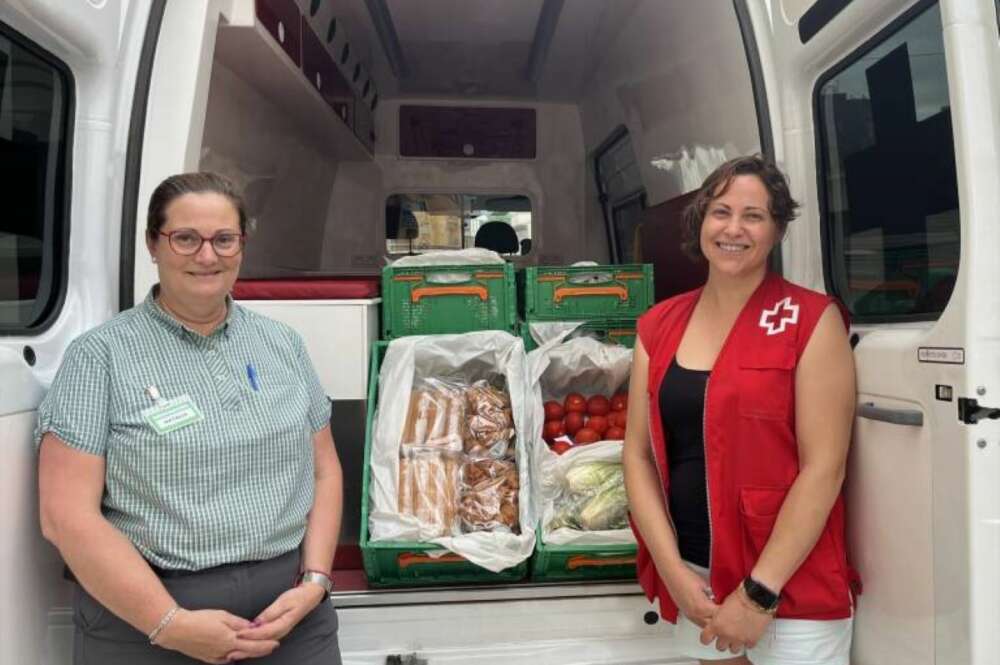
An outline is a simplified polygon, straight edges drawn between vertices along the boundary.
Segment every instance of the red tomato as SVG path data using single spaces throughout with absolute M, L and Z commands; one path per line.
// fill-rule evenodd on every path
M 603 416 L 609 413 L 610 409 L 610 403 L 607 397 L 600 395 L 592 395 L 587 402 L 587 412 L 592 416 Z
M 617 393 L 610 399 L 610 405 L 611 411 L 624 411 L 627 407 L 627 393 Z
M 624 429 L 627 424 L 627 413 L 624 411 L 613 411 L 608 415 L 609 426 Z
M 586 411 L 587 405 L 586 399 L 580 393 L 571 393 L 565 398 L 564 407 L 566 412 L 580 412 L 582 413 Z
M 600 440 L 600 435 L 594 430 L 588 427 L 584 427 L 577 431 L 574 440 L 575 444 L 582 445 L 596 442 Z
M 586 428 L 592 429 L 599 435 L 603 436 L 609 427 L 608 417 L 601 415 L 593 415 L 588 420 L 586 424 Z
M 550 441 L 564 435 L 565 431 L 562 421 L 557 419 L 558 420 L 550 420 L 545 423 L 543 429 L 543 438 Z
M 556 454 L 560 455 L 572 448 L 570 444 L 564 441 L 558 441 L 550 446 L 550 450 Z
M 615 426 L 608 428 L 604 435 L 605 440 L 623 440 L 625 435 L 625 430 L 619 427 Z
M 544 416 L 546 421 L 559 420 L 566 414 L 562 405 L 556 401 L 547 401 L 544 405 Z
M 565 432 L 571 436 L 575 435 L 577 431 L 584 427 L 585 421 L 584 414 L 576 411 L 572 411 L 567 413 L 563 421 L 565 429 Z

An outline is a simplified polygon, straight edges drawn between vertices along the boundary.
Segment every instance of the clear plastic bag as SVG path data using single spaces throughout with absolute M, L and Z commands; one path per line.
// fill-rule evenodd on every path
M 459 480 L 462 464 L 461 455 L 442 451 L 432 448 L 414 448 L 401 455 L 399 463 L 399 481 L 398 504 L 400 514 L 415 516 L 434 538 L 458 534 L 457 514 L 459 490 Z
M 513 456 L 513 442 L 515 431 L 510 397 L 507 391 L 496 387 L 486 380 L 479 380 L 465 390 L 466 418 L 466 426 L 464 444 L 464 451 L 472 457 L 489 457 L 499 458 Z
M 448 452 L 462 452 L 464 439 L 467 435 L 467 425 L 465 387 L 461 383 L 430 378 L 415 381 L 410 397 L 408 410 L 400 445 L 401 452 L 405 452 L 407 448 L 434 448 Z
M 462 470 L 461 497 L 459 511 L 462 532 L 489 531 L 502 530 L 517 534 L 520 530 L 518 515 L 518 496 L 520 484 L 516 465 L 513 460 L 501 460 L 487 458 L 467 461 Z
M 607 531 L 627 528 L 628 501 L 624 484 L 623 468 L 620 463 L 604 461 L 585 461 L 571 466 L 561 478 L 561 490 L 553 503 L 554 515 L 544 528 L 549 531 L 564 528 L 586 531 Z

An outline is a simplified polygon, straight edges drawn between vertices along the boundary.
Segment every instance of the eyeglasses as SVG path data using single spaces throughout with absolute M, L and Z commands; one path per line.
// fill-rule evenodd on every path
M 229 231 L 220 232 L 210 237 L 206 237 L 191 229 L 180 229 L 168 233 L 160 231 L 159 235 L 166 236 L 172 250 L 179 255 L 190 256 L 198 253 L 205 242 L 210 242 L 215 253 L 221 257 L 231 257 L 240 253 L 245 243 L 245 234 Z

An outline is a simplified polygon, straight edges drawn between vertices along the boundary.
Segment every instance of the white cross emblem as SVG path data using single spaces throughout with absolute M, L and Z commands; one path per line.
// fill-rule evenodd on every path
M 772 309 L 767 309 L 763 310 L 760 318 L 759 325 L 767 331 L 767 335 L 775 335 L 784 332 L 788 324 L 797 324 L 799 313 L 799 308 L 798 304 L 793 304 L 790 297 L 787 297 L 776 303 Z M 780 316 L 778 312 L 782 312 Z

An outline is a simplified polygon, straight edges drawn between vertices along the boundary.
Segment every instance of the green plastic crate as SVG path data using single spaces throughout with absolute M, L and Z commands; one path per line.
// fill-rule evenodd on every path
M 382 272 L 382 338 L 388 340 L 410 335 L 459 333 L 477 330 L 502 330 L 514 334 L 516 326 L 516 289 L 513 265 L 502 265 L 401 267 L 386 266 Z
M 569 335 L 567 339 L 583 336 L 590 336 L 604 343 L 624 345 L 629 348 L 634 348 L 637 335 L 637 325 L 635 319 L 611 319 L 602 321 L 589 321 L 582 324 Z M 525 346 L 525 351 L 531 351 L 539 347 L 530 333 L 529 322 L 520 321 L 520 334 Z
M 523 319 L 529 321 L 606 320 L 610 319 L 635 318 L 641 315 L 653 304 L 654 292 L 652 264 L 625 264 L 621 265 L 542 267 L 527 267 L 518 274 L 518 285 Z
M 542 542 L 542 534 L 540 526 L 536 534 L 536 549 L 532 559 L 531 576 L 532 581 L 580 581 L 593 580 L 632 579 L 636 578 L 635 559 L 637 549 L 635 544 L 611 545 L 547 545 Z
M 528 572 L 528 560 L 496 574 L 433 544 L 405 541 L 388 541 L 372 542 L 368 540 L 370 477 L 370 461 L 374 421 L 378 392 L 378 382 L 380 365 L 389 343 L 381 340 L 373 346 L 371 355 L 364 454 L 360 547 L 364 567 L 369 585 L 373 587 L 426 586 L 449 586 L 459 584 L 475 584 L 508 583 L 524 579 Z

